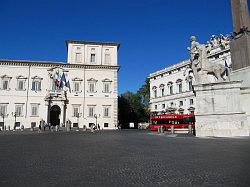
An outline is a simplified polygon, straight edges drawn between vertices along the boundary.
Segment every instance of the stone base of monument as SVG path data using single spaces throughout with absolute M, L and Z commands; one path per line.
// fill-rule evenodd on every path
M 221 82 L 202 84 L 194 85 L 194 89 L 196 94 L 196 137 L 205 137 L 209 136 L 218 137 L 226 137 L 245 136 L 249 136 L 249 128 L 247 122 L 247 116 L 242 109 L 241 100 L 241 91 L 242 81 L 232 81 L 228 82 Z

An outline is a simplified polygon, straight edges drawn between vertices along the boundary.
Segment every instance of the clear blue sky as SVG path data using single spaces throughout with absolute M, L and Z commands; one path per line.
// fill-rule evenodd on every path
M 0 9 L 0 59 L 7 59 L 47 60 L 52 61 L 66 61 L 67 55 L 64 41 L 70 39 L 79 40 L 102 41 L 111 41 L 118 42 L 122 45 L 119 51 L 119 64 L 121 68 L 119 72 L 119 92 L 120 94 L 126 91 L 135 91 L 143 84 L 146 77 L 153 72 L 184 59 L 188 58 L 188 53 L 186 49 L 189 45 L 189 37 L 195 34 L 200 42 L 206 42 L 212 34 L 228 33 L 232 32 L 232 22 L 230 0 L 123 0 L 34 0 L 30 1 L 24 0 L 1 0 Z

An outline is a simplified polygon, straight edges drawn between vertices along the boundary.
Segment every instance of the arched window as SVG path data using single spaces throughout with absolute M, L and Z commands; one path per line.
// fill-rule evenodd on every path
M 193 90 L 193 77 L 192 76 L 188 76 L 186 80 L 188 85 L 188 90 L 191 91 Z
M 178 89 L 178 93 L 182 93 L 182 81 L 183 80 L 179 79 L 176 81 Z
M 172 82 L 168 82 L 167 87 L 168 85 L 169 94 L 172 95 L 173 95 L 173 83 Z
M 162 98 L 165 94 L 165 85 L 163 84 L 160 85 L 161 94 Z
M 156 98 L 157 98 L 157 87 L 155 86 L 154 85 L 152 89 L 153 91 L 153 97 Z

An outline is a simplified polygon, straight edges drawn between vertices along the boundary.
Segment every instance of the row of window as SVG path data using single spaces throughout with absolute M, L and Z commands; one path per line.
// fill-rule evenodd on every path
M 107 50 L 106 48 L 104 56 L 104 64 L 106 65 L 110 65 L 111 63 L 111 55 L 108 48 Z M 97 61 L 95 48 L 93 48 L 91 49 L 90 58 L 90 63 L 91 63 L 95 64 Z M 76 52 L 75 55 L 75 62 L 78 63 L 82 63 L 82 59 L 84 59 L 84 58 L 81 52 Z
M 16 117 L 22 117 L 23 115 L 23 111 L 24 105 L 23 103 L 21 104 L 16 104 L 15 107 L 15 112 L 11 114 Z M 31 104 L 31 116 L 39 116 L 39 104 Z M 95 117 L 95 115 L 96 105 L 88 105 L 88 117 Z M 103 117 L 109 117 L 111 116 L 110 111 L 111 106 L 109 105 L 103 105 Z M 7 116 L 8 112 L 7 110 L 8 104 L 0 104 L 0 115 L 3 116 Z M 78 117 L 78 119 L 81 115 L 80 110 L 80 105 L 73 105 L 73 117 Z
M 87 108 L 88 111 L 87 116 L 90 117 L 98 117 L 96 118 L 100 117 L 96 115 L 96 105 L 88 105 Z M 111 105 L 103 105 L 103 115 L 101 116 L 106 117 L 111 117 L 111 111 L 110 113 L 111 107 Z M 80 112 L 80 106 L 82 105 L 73 105 L 73 117 L 79 117 L 77 118 L 81 117 L 82 114 Z
M 194 100 L 193 99 L 189 99 L 189 105 L 193 105 L 194 104 Z M 170 102 L 170 106 L 168 107 L 172 107 L 170 108 L 175 107 L 176 107 L 176 103 L 175 105 L 174 102 Z M 161 109 L 164 109 L 162 110 L 166 109 L 166 105 L 167 106 L 164 102 L 161 106 Z M 183 101 L 179 101 L 179 107 L 181 107 L 185 104 L 184 103 Z M 156 110 L 158 110 L 158 105 L 155 105 L 154 108 Z
M 98 90 L 96 89 L 97 83 L 98 81 L 94 79 L 89 79 L 88 82 L 88 87 L 87 92 L 92 93 L 96 92 Z M 31 90 L 36 91 L 41 91 L 42 78 L 38 79 L 32 79 L 32 83 Z M 1 81 L 1 89 L 4 90 L 10 90 L 10 86 L 11 77 L 3 77 Z M 78 80 L 76 80 L 72 81 L 73 85 L 73 87 L 72 91 L 78 93 L 82 91 L 82 80 L 80 79 Z M 111 91 L 111 83 L 112 81 L 108 79 L 104 79 L 102 82 L 103 86 L 103 93 L 110 93 Z M 17 79 L 17 85 L 16 90 L 21 91 L 25 91 L 26 89 L 26 78 L 24 79 Z M 51 90 L 55 91 L 56 90 L 60 90 L 60 88 L 56 86 L 55 82 L 52 79 L 51 82 L 52 81 L 51 86 L 52 84 Z
M 170 82 L 167 84 L 167 88 L 166 90 L 165 86 L 166 85 L 162 84 L 159 86 L 160 94 L 157 93 L 158 90 L 156 86 L 155 86 L 152 88 L 153 92 L 153 98 L 162 97 L 166 95 L 172 95 L 174 94 L 173 89 L 173 84 L 174 83 Z M 182 93 L 183 91 L 183 85 L 182 81 L 175 82 L 177 83 L 177 93 Z M 188 91 L 192 91 L 193 90 L 192 81 L 193 80 L 189 80 L 188 82 L 187 80 L 188 87 Z M 167 89 L 167 93 L 166 92 Z
M 23 113 L 24 103 L 19 103 L 21 104 L 15 104 L 15 111 L 11 113 L 14 117 L 22 117 L 23 115 Z M 39 110 L 38 112 L 39 106 L 39 104 L 31 104 L 31 116 L 38 116 L 39 112 L 38 114 Z M 0 115 L 2 116 L 6 116 L 8 115 L 8 111 L 7 110 L 8 104 L 0 104 Z

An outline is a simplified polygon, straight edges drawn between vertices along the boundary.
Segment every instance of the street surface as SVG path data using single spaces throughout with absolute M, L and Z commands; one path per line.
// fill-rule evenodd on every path
M 0 186 L 173 186 L 171 185 L 180 186 L 250 186 L 250 138 L 201 138 L 182 136 L 173 137 L 165 135 L 160 135 L 142 130 L 118 130 L 116 131 L 102 131 L 93 133 L 89 132 L 47 132 L 43 133 L 31 132 L 26 132 L 0 133 Z

